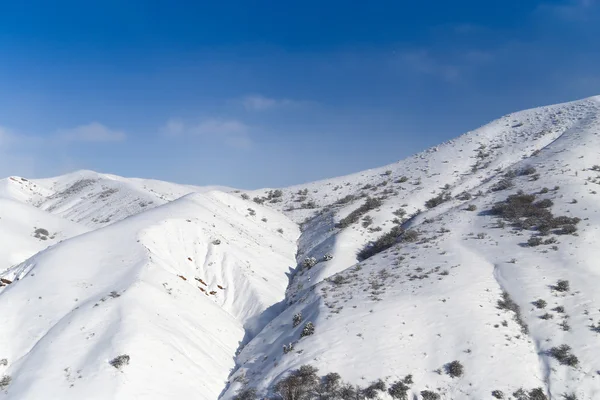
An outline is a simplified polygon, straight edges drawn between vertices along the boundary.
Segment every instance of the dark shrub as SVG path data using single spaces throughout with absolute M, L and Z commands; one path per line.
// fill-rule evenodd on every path
M 569 281 L 565 280 L 559 280 L 556 285 L 552 286 L 552 289 L 559 292 L 567 292 L 570 290 L 570 286 Z
M 467 201 L 471 199 L 472 197 L 473 196 L 469 193 L 465 191 L 456 196 L 457 199 L 460 200 Z
M 315 328 L 313 323 L 309 321 L 304 326 L 300 336 L 301 338 L 304 337 L 309 336 L 314 334 Z
M 339 398 L 343 400 L 358 400 L 362 399 L 361 390 L 359 387 L 355 387 L 349 384 L 343 384 L 339 391 Z
M 404 231 L 406 232 L 402 235 L 402 241 L 405 242 L 414 242 L 418 240 L 419 236 L 419 232 L 415 230 L 411 229 L 411 230 Z
M 504 393 L 502 391 L 498 390 L 495 390 L 491 392 L 492 397 L 493 397 L 497 399 L 504 399 Z
M 293 317 L 293 327 L 295 327 L 299 325 L 302 321 L 303 317 L 301 312 L 297 312 Z
M 42 236 L 49 236 L 49 231 L 43 228 L 38 228 L 33 232 L 37 235 Z
M 547 208 L 552 207 L 554 203 L 549 199 L 544 199 L 534 203 L 533 206 L 539 208 Z
M 437 196 L 430 199 L 425 202 L 425 206 L 429 209 L 433 208 L 447 201 L 451 200 L 451 195 L 447 192 L 443 192 L 438 195 Z
M 504 178 L 491 187 L 490 189 L 495 192 L 498 191 L 506 190 L 512 188 L 514 185 L 512 179 L 508 178 Z
M 577 357 L 571 353 L 571 349 L 569 345 L 563 344 L 563 345 L 556 347 L 551 348 L 548 353 L 548 355 L 556 359 L 561 365 L 565 365 L 575 367 L 580 363 Z
M 524 167 L 517 172 L 519 176 L 521 176 L 532 175 L 536 173 L 536 168 L 532 166 L 529 165 Z
M 355 210 L 350 213 L 350 214 L 338 222 L 336 225 L 337 228 L 345 228 L 358 221 L 362 215 L 366 214 L 369 211 L 379 207 L 382 205 L 382 201 L 380 199 L 367 197 L 365 203 Z
M 426 390 L 420 392 L 423 400 L 440 400 L 440 395 L 432 391 Z
M 542 309 L 546 307 L 547 303 L 546 301 L 542 299 L 539 299 L 531 303 L 539 309 Z
M 528 246 L 533 247 L 541 245 L 543 242 L 543 241 L 540 237 L 536 236 L 533 236 L 528 239 L 527 244 Z
M 257 398 L 257 392 L 255 388 L 246 388 L 239 390 L 233 398 L 233 400 L 256 400 Z
M 373 222 L 373 218 L 372 217 L 367 215 L 368 216 L 363 217 L 362 227 L 366 228 L 370 226 Z
M 399 226 L 394 226 L 390 231 L 381 236 L 369 245 L 361 250 L 358 255 L 359 260 L 364 260 L 389 248 L 396 244 L 399 238 L 405 231 Z
M 332 373 L 328 374 L 321 378 L 320 384 L 317 390 L 317 399 L 334 399 L 339 398 L 341 381 L 341 376 L 337 373 Z
M 529 400 L 548 400 L 547 396 L 545 394 L 544 390 L 541 388 L 534 388 L 536 389 L 532 389 L 529 393 Z
M 125 355 L 120 355 L 116 357 L 109 362 L 110 365 L 118 369 L 120 369 L 124 366 L 129 364 L 130 359 L 129 355 L 123 354 Z
M 392 398 L 400 400 L 408 400 L 408 392 L 410 388 L 409 387 L 405 382 L 401 381 L 396 381 L 398 382 L 393 383 L 388 390 L 388 392 Z
M 521 328 L 522 333 L 527 334 L 529 329 L 522 318 L 519 305 L 514 302 L 510 297 L 508 293 L 504 291 L 502 294 L 502 300 L 498 300 L 498 308 L 503 310 L 512 311 L 514 314 L 514 320 L 518 323 Z
M 400 208 L 396 210 L 392 213 L 396 216 L 402 218 L 406 215 L 406 211 L 402 208 Z
M 340 204 L 338 205 L 346 204 L 354 200 L 356 196 L 352 195 L 348 195 L 336 201 L 334 204 Z
M 446 365 L 446 370 L 447 374 L 451 376 L 453 378 L 461 377 L 464 373 L 464 368 L 462 364 L 458 361 L 456 360 Z
M 562 226 L 562 228 L 555 232 L 558 234 L 563 235 L 569 234 L 573 234 L 577 232 L 577 228 L 576 226 L 571 224 L 567 224 L 567 225 Z
M 319 383 L 319 379 L 317 375 L 318 369 L 309 365 L 303 365 L 297 370 L 292 371 L 289 376 L 279 381 L 275 386 L 275 392 L 284 400 L 298 400 L 308 398 L 309 394 L 316 388 Z
M 12 380 L 11 376 L 7 375 L 3 375 L 1 379 L 0 380 L 0 390 L 4 390 L 5 388 L 9 386 Z
M 366 388 L 363 391 L 364 396 L 368 399 L 373 399 L 377 397 L 378 392 L 382 391 L 382 392 L 386 390 L 386 385 L 384 381 L 380 379 L 374 382 L 373 382 Z
M 551 229 L 559 228 L 569 224 L 573 225 L 579 222 L 580 218 L 572 218 L 564 216 L 554 217 L 549 209 L 553 202 L 547 198 L 534 203 L 536 195 L 519 193 L 507 197 L 505 201 L 497 203 L 491 209 L 491 214 L 499 217 L 512 223 L 513 226 L 522 229 L 537 229 L 543 235 L 549 234 Z M 565 232 L 571 232 L 573 228 L 566 228 Z

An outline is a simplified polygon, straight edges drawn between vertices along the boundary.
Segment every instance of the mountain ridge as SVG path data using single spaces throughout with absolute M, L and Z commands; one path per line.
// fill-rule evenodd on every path
M 163 182 L 131 179 L 85 171 L 53 179 L 4 181 L 0 195 L 93 231 L 70 238 L 0 273 L 12 283 L 0 288 L 0 304 L 9 305 L 8 323 L 0 329 L 0 347 L 6 349 L 7 366 L 0 365 L 0 374 L 12 377 L 0 398 L 37 399 L 42 392 L 73 400 L 92 390 L 98 398 L 234 398 L 242 389 L 255 388 L 260 395 L 275 395 L 276 385 L 304 364 L 318 368 L 318 376 L 338 372 L 342 380 L 365 389 L 372 386 L 376 397 L 393 398 L 386 390 L 410 374 L 405 394 L 425 399 L 423 391 L 450 399 L 503 397 L 524 399 L 555 398 L 571 393 L 588 400 L 600 395 L 596 324 L 600 325 L 600 299 L 596 295 L 600 272 L 595 263 L 600 230 L 595 186 L 600 184 L 600 96 L 514 113 L 396 163 L 336 178 L 282 188 L 222 192 Z M 62 363 L 53 359 L 67 348 L 75 342 L 86 360 L 70 354 Z M 64 321 L 80 322 L 88 336 L 96 332 L 104 340 L 82 337 Z M 152 316 L 151 304 L 173 318 L 168 322 Z M 557 349 L 565 344 L 573 358 L 568 366 Z M 40 321 L 28 335 L 23 314 Z M 128 356 L 126 365 L 110 365 L 121 352 Z M 46 330 L 54 332 L 55 345 L 39 334 Z M 509 218 L 503 209 L 532 216 Z M 43 300 L 66 307 L 62 315 Z M 52 284 L 36 285 L 34 273 Z M 79 300 L 91 305 L 91 311 L 80 311 Z M 124 292 L 120 283 L 126 275 L 131 282 Z M 207 310 L 204 319 L 195 315 L 198 309 Z M 72 277 L 86 277 L 78 287 Z M 173 340 L 187 345 L 172 347 Z M 32 305 L 37 295 L 42 305 Z

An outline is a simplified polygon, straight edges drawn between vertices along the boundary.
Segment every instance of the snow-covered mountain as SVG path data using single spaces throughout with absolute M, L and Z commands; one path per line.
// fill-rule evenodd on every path
M 4 279 L 0 291 L 0 399 L 224 399 L 261 397 L 351 399 L 600 399 L 600 268 L 595 260 L 600 257 L 600 97 L 515 113 L 395 164 L 347 176 L 285 188 L 246 192 L 225 188 L 203 188 L 82 171 L 53 179 L 33 180 L 13 176 L 0 182 L 0 276 Z

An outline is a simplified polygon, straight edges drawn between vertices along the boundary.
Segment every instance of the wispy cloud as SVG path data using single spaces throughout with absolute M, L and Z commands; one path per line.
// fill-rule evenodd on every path
M 450 26 L 451 30 L 455 33 L 460 34 L 468 34 L 475 33 L 483 29 L 481 26 L 469 23 L 461 23 L 459 24 L 454 24 Z
M 423 74 L 435 76 L 449 82 L 456 81 L 460 75 L 460 70 L 458 66 L 440 61 L 432 56 L 430 52 L 426 50 L 420 50 L 418 51 L 408 52 L 401 55 L 401 60 L 406 64 L 416 71 Z
M 600 0 L 568 0 L 560 4 L 543 3 L 538 7 L 538 11 L 543 12 L 548 12 L 563 19 L 570 20 L 586 20 L 592 17 L 591 10 L 600 4 Z
M 208 118 L 194 124 L 190 124 L 179 118 L 171 118 L 160 130 L 162 134 L 170 136 L 185 136 L 202 137 L 210 139 L 217 139 L 229 146 L 237 148 L 248 148 L 253 144 L 249 135 L 250 127 L 242 122 L 234 119 L 224 119 Z
M 297 106 L 303 104 L 304 102 L 288 99 L 278 99 L 266 97 L 262 95 L 249 95 L 242 98 L 241 101 L 243 105 L 247 110 L 254 111 L 263 111 L 286 107 Z
M 25 149 L 36 141 L 22 135 L 20 135 L 5 127 L 0 126 L 0 179 L 10 175 L 33 176 L 36 159 L 32 154 Z
M 94 122 L 68 129 L 62 129 L 58 131 L 56 137 L 60 140 L 68 142 L 118 142 L 126 139 L 126 135 L 123 131 L 111 129 L 98 122 Z
M 14 139 L 13 135 L 7 128 L 0 126 L 0 149 L 4 148 L 5 147 Z

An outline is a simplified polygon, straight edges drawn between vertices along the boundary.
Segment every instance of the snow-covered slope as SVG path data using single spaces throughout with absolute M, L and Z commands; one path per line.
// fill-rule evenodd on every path
M 10 197 L 34 205 L 39 208 L 73 221 L 95 228 L 106 225 L 151 208 L 167 203 L 190 193 L 203 193 L 213 190 L 230 191 L 225 187 L 201 187 L 179 184 L 147 179 L 125 178 L 108 174 L 102 174 L 91 171 L 83 170 L 54 178 L 34 180 L 28 180 L 23 178 L 13 177 L 0 182 L 0 197 Z
M 537 388 L 552 398 L 577 392 L 582 399 L 600 398 L 599 330 L 600 302 L 597 289 L 600 270 L 595 261 L 600 254 L 600 202 L 597 195 L 600 171 L 600 97 L 508 115 L 477 130 L 398 163 L 357 174 L 285 189 L 273 204 L 267 190 L 247 194 L 283 211 L 298 222 L 307 219 L 299 245 L 299 262 L 313 256 L 317 264 L 311 268 L 300 266 L 287 292 L 289 307 L 242 351 L 232 383 L 244 376 L 248 386 L 264 391 L 301 365 L 309 364 L 319 368 L 321 375 L 337 371 L 345 381 L 364 387 L 381 378 L 389 385 L 410 374 L 414 377 L 408 393 L 418 396 L 426 389 L 449 399 L 490 398 L 494 390 L 502 391 L 507 397 L 522 387 L 526 393 Z M 491 207 L 519 190 L 553 201 L 552 214 L 581 218 L 575 235 L 553 234 L 539 237 L 549 244 L 528 246 L 529 237 L 538 237 L 538 230 L 514 228 L 490 214 Z M 394 234 L 395 245 L 358 263 L 359 252 L 396 225 L 419 234 L 416 241 Z M 382 203 L 342 229 L 333 226 L 365 202 L 365 196 L 381 199 Z M 551 349 L 566 344 L 578 359 L 576 367 L 563 366 L 550 355 Z M 520 308 L 520 316 L 529 329 L 526 335 L 514 320 L 514 313 L 500 308 L 503 290 Z M 464 376 L 452 379 L 443 368 L 457 359 L 464 367 Z M 446 201 L 428 210 L 424 202 L 444 193 Z M 315 334 L 301 338 L 302 325 L 309 320 L 315 327 Z M 560 279 L 571 282 L 569 292 L 554 289 Z M 230 398 L 242 385 L 233 383 L 225 397 Z M 293 315 L 302 313 L 303 322 L 294 328 Z M 542 309 L 532 303 L 540 299 L 548 303 Z M 281 349 L 292 344 L 294 349 L 286 354 Z
M 194 194 L 90 233 L 73 238 L 37 255 L 2 276 L 14 282 L 0 292 L 3 321 L 0 331 L 0 347 L 7 362 L 4 373 L 13 378 L 3 398 L 18 399 L 77 399 L 188 398 L 217 399 L 234 364 L 233 358 L 240 343 L 262 327 L 264 317 L 277 310 L 276 304 L 282 300 L 288 280 L 285 272 L 294 264 L 296 226 L 284 217 L 261 206 L 251 213 L 244 201 L 220 192 Z M 120 371 L 108 362 L 121 355 L 127 355 L 129 364 Z
M 30 205 L 0 195 L 0 274 L 10 267 L 20 263 L 38 252 L 67 238 L 86 232 L 88 228 L 42 211 Z
M 338 398 L 495 399 L 600 399 L 600 295 L 600 268 L 595 260 L 600 256 L 600 96 L 584 100 L 515 113 L 400 162 L 348 176 L 286 188 L 244 192 L 234 191 L 184 195 L 204 189 L 153 181 L 134 180 L 85 171 L 49 180 L 27 181 L 17 177 L 1 186 L 3 197 L 38 206 L 40 210 L 99 229 L 62 242 L 1 274 L 14 283 L 0 289 L 0 307 L 5 322 L 0 327 L 0 361 L 0 376 L 10 377 L 0 398 L 23 399 L 138 398 L 159 399 L 172 398 L 229 399 L 253 387 L 258 394 L 293 399 L 275 387 L 305 364 L 318 368 L 317 377 L 335 372 L 359 394 L 340 384 L 320 387 L 309 378 L 296 385 L 308 390 L 306 398 Z M 121 363 L 109 364 L 115 357 L 126 354 Z M 255 398 L 248 390 L 243 399 Z

